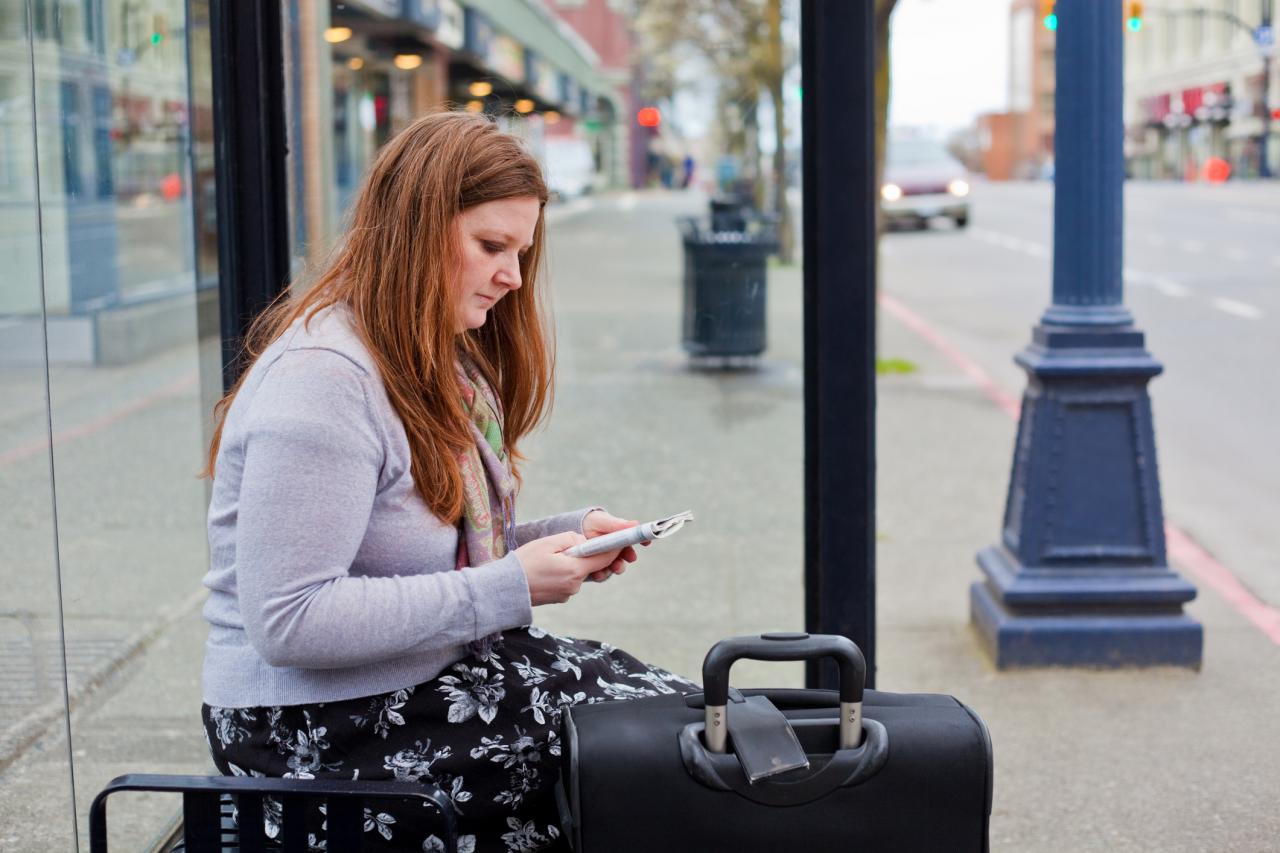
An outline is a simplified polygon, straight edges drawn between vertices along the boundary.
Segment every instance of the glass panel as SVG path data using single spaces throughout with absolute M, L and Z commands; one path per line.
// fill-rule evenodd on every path
M 281 0 L 286 22 L 294 258 L 315 268 L 342 234 L 345 215 L 379 146 L 419 116 L 448 104 L 487 115 L 524 140 L 542 164 L 554 198 L 547 209 L 549 256 L 545 279 L 558 332 L 558 392 L 554 418 L 521 445 L 528 457 L 518 515 L 527 519 L 596 502 L 627 518 L 649 519 L 690 508 L 698 519 L 674 540 L 645 549 L 635 570 L 602 586 L 590 585 L 568 606 L 535 610 L 536 621 L 556 630 L 603 639 L 696 678 L 706 649 L 721 636 L 803 626 L 802 268 L 797 255 L 784 262 L 758 242 L 743 246 L 710 236 L 709 201 L 741 198 L 753 241 L 769 232 L 780 192 L 794 222 L 799 218 L 800 109 L 798 3 L 722 4 L 728 20 L 681 18 L 684 29 L 667 25 L 689 4 L 646 4 L 489 2 L 346 2 L 318 10 Z M 768 30 L 764 14 L 778 8 L 782 21 L 773 84 L 734 58 L 683 37 L 701 27 L 723 27 L 723 43 Z M 799 686 L 803 667 L 743 665 L 734 682 Z M 773 94 L 783 99 L 783 141 L 777 142 Z M 679 220 L 699 219 L 686 253 Z M 768 330 L 764 351 L 753 355 L 750 337 Z M 781 181 L 774 183 L 774 147 L 782 147 Z M 696 280 L 685 270 L 697 252 Z
M 37 165 L 32 127 L 38 106 L 33 102 L 31 29 L 20 0 L 0 0 L 0 255 L 6 259 L 0 277 L 0 464 L 0 613 L 0 814 L 5 815 L 0 845 L 8 849 L 66 849 L 74 847 L 74 819 L 66 713 L 49 440 L 44 326 L 41 316 L 43 277 L 37 183 Z
M 189 25 L 183 0 L 31 2 L 44 286 L 65 648 L 81 847 L 88 846 L 85 814 L 94 795 L 108 779 L 125 772 L 201 772 L 210 763 L 198 717 L 202 627 L 200 579 L 208 563 L 204 529 L 206 486 L 197 476 L 202 466 L 209 398 L 203 378 L 218 386 L 216 258 L 207 65 L 188 87 L 188 54 L 209 62 L 206 4 L 192 3 L 195 19 Z M 49 468 L 35 448 L 47 423 L 41 400 L 41 325 L 32 181 L 30 60 L 17 64 L 28 47 L 20 38 L 23 4 L 7 3 L 0 24 L 6 56 L 0 79 L 5 134 L 0 179 L 6 181 L 5 243 L 13 243 L 5 276 L 2 329 L 6 399 L 3 439 L 4 490 L 23 488 L 20 507 L 34 499 Z M 5 551 L 5 588 L 22 590 L 48 561 L 53 534 L 42 535 L 32 509 L 5 538 L 31 544 Z M 140 801 L 113 811 L 113 843 L 135 850 L 150 841 L 177 809 L 175 801 Z M 70 819 L 44 824 L 39 810 L 7 810 L 6 831 L 40 833 L 41 841 L 14 849 L 47 849 L 49 832 L 72 832 Z M 33 624 L 49 621 L 56 638 L 56 609 L 21 601 L 13 607 Z
M 580 34 L 607 33 L 596 46 L 607 64 L 620 58 L 608 40 L 634 14 L 627 54 L 645 69 L 632 92 L 622 86 L 600 97 L 579 127 L 605 192 L 578 196 L 569 189 L 549 210 L 549 268 L 559 346 L 559 384 L 554 417 L 530 443 L 523 512 L 532 517 L 592 501 L 641 521 L 688 508 L 697 520 L 674 539 L 642 548 L 634 569 L 535 617 L 556 631 L 605 640 L 699 681 L 707 648 L 726 636 L 803 628 L 803 365 L 802 266 L 799 249 L 800 159 L 799 3 L 719 3 L 720 17 L 691 17 L 686 3 L 658 3 L 561 10 L 561 14 Z M 744 662 L 734 666 L 734 685 L 803 687 L 803 665 Z M 554 189 L 566 183 L 565 133 L 544 122 L 529 121 L 532 140 L 543 134 L 546 167 Z M 753 67 L 709 44 L 733 44 L 761 61 Z M 768 36 L 770 11 L 781 18 L 775 42 Z M 703 40 L 684 36 L 702 30 Z

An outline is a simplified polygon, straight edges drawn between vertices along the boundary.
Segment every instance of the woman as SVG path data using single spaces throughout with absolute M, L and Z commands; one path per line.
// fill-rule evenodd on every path
M 451 112 L 427 116 L 401 132 L 379 153 L 358 199 L 344 243 L 304 297 L 277 302 L 253 327 L 247 349 L 252 365 L 219 406 L 207 473 L 214 476 L 209 522 L 212 565 L 204 583 L 213 591 L 203 612 L 211 625 L 204 668 L 204 720 L 214 761 L 224 774 L 434 781 L 450 794 L 461 816 L 461 849 L 531 851 L 555 846 L 558 837 L 552 788 L 558 768 L 556 726 L 564 706 L 695 689 L 689 682 L 604 644 L 559 637 L 530 626 L 534 606 L 568 600 L 586 579 L 604 581 L 636 559 L 633 548 L 580 559 L 561 553 L 579 541 L 633 525 L 596 507 L 516 525 L 518 443 L 541 419 L 551 402 L 552 360 L 540 316 L 538 278 L 547 194 L 536 160 L 486 118 Z M 387 808 L 366 819 L 366 840 L 397 849 L 430 850 L 440 844 L 427 811 Z

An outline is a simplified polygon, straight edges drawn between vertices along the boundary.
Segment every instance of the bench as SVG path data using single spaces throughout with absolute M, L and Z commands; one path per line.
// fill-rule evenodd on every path
M 182 797 L 183 846 L 175 848 L 190 853 L 264 853 L 270 851 L 305 853 L 308 849 L 306 818 L 308 810 L 324 802 L 326 808 L 325 848 L 334 853 L 360 850 L 364 833 L 364 806 L 367 801 L 395 799 L 424 801 L 434 806 L 440 813 L 441 836 L 446 853 L 456 853 L 457 819 L 451 799 L 437 787 L 430 784 L 371 781 L 250 777 L 131 774 L 115 778 L 95 797 L 90 810 L 90 853 L 107 853 L 107 802 L 109 795 L 129 791 L 181 793 Z M 263 820 L 264 798 L 268 796 L 282 805 L 281 830 L 276 838 L 267 838 Z M 232 818 L 233 808 L 238 814 L 238 822 Z

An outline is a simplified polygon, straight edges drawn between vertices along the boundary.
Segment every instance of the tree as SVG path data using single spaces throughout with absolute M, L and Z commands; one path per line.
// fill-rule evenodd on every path
M 749 161 L 749 174 L 758 174 L 757 109 L 762 92 L 769 100 L 774 117 L 773 127 L 776 143 L 772 159 L 773 184 L 772 207 L 778 221 L 781 260 L 789 262 L 795 252 L 792 219 L 786 195 L 787 158 L 786 151 L 787 126 L 783 93 L 784 79 L 794 56 L 782 36 L 783 0 L 639 0 L 636 27 L 646 64 L 650 94 L 671 97 L 679 86 L 676 69 L 682 56 L 692 52 L 709 64 L 719 84 L 717 117 L 720 137 L 729 153 L 737 153 Z
M 773 107 L 775 146 L 772 159 L 772 207 L 778 222 L 781 261 L 793 260 L 795 240 L 792 216 L 786 193 L 787 164 L 784 84 L 788 69 L 795 60 L 794 49 L 783 37 L 784 0 L 638 0 L 636 27 L 640 47 L 646 59 L 649 96 L 671 98 L 679 87 L 677 69 L 682 59 L 693 53 L 708 62 L 720 84 L 718 119 L 721 139 L 727 143 L 729 152 L 743 155 L 759 149 L 746 140 L 755 130 L 755 111 L 762 91 Z M 876 183 L 883 176 L 890 81 L 889 60 L 889 23 L 897 0 L 875 0 L 874 11 L 876 62 Z M 743 123 L 733 122 L 727 104 L 736 104 Z M 787 3 L 788 11 L 797 9 L 794 3 Z M 752 162 L 752 174 L 759 172 Z

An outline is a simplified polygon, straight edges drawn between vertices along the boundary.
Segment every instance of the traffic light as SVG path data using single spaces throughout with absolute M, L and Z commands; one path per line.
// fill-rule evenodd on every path
M 640 109 L 637 113 L 637 121 L 641 126 L 651 128 L 658 127 L 661 121 L 661 115 L 657 108 L 651 106 L 647 106 Z
M 1056 13 L 1056 2 L 1053 0 L 1041 0 L 1040 5 L 1040 17 L 1044 26 L 1047 30 L 1054 31 L 1057 29 L 1058 19 Z
M 1126 20 L 1127 29 L 1131 32 L 1139 32 L 1143 24 L 1143 3 L 1132 0 L 1126 4 L 1127 9 Z

